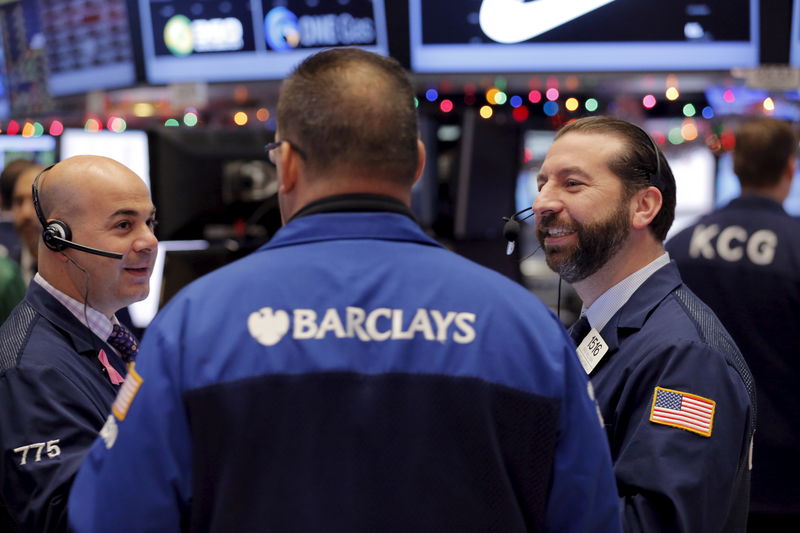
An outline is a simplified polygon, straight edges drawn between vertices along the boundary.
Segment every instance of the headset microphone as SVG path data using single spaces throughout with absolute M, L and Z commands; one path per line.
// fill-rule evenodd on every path
M 506 222 L 503 229 L 503 236 L 508 242 L 506 252 L 507 255 L 511 255 L 515 248 L 521 229 L 520 221 L 534 216 L 533 209 L 531 206 L 515 213 L 509 217 L 502 217 Z M 531 210 L 530 214 L 518 220 L 518 217 L 522 214 L 527 212 Z
M 45 219 L 39 200 L 38 181 L 41 175 L 52 168 L 56 165 L 50 165 L 37 174 L 32 185 L 32 198 L 34 207 L 37 217 L 43 228 L 42 237 L 44 243 L 46 247 L 54 251 L 62 251 L 67 248 L 70 248 L 92 254 L 120 260 L 123 258 L 123 254 L 107 251 L 97 249 L 76 243 L 71 240 L 71 230 L 65 222 L 56 219 L 49 222 Z

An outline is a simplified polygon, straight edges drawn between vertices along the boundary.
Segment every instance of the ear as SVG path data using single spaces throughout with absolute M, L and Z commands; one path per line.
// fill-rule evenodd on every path
M 424 167 L 426 159 L 426 150 L 424 144 L 419 138 L 417 142 L 418 148 L 418 159 L 415 177 L 414 180 L 415 185 L 421 177 Z
M 297 184 L 298 178 L 300 173 L 302 162 L 298 154 L 289 143 L 285 143 L 281 146 L 279 155 L 280 161 L 279 169 L 277 173 L 279 184 L 279 192 L 285 195 L 293 190 Z
M 797 159 L 793 154 L 789 159 L 787 163 L 787 167 L 785 171 L 787 177 L 790 182 L 793 177 L 796 171 Z
M 632 219 L 631 224 L 634 229 L 639 229 L 646 228 L 652 221 L 660 211 L 663 201 L 662 193 L 655 186 L 650 186 L 646 188 L 636 192 L 631 199 L 631 205 Z

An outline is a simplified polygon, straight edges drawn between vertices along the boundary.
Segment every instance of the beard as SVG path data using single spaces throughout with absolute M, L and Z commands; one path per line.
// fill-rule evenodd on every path
M 549 268 L 560 275 L 563 280 L 572 283 L 583 280 L 597 272 L 601 268 L 617 253 L 629 235 L 630 223 L 627 202 L 624 198 L 606 219 L 585 224 L 575 221 L 568 223 L 558 223 L 556 214 L 544 217 L 537 224 L 536 235 L 545 252 L 546 262 Z M 549 227 L 574 230 L 577 238 L 577 244 L 569 246 L 557 245 L 545 245 L 544 241 Z

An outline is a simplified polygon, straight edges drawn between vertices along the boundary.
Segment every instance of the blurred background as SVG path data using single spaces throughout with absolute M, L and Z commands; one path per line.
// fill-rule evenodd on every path
M 145 327 L 161 305 L 190 280 L 247 254 L 266 242 L 279 226 L 274 173 L 261 148 L 274 137 L 275 109 L 280 81 L 304 56 L 334 46 L 357 46 L 397 58 L 411 73 L 416 87 L 421 136 L 428 149 L 428 166 L 414 193 L 414 211 L 423 227 L 447 247 L 523 283 L 570 323 L 581 305 L 571 289 L 548 270 L 529 226 L 525 226 L 517 249 L 507 256 L 501 218 L 531 205 L 536 195 L 535 176 L 556 130 L 570 119 L 603 113 L 635 122 L 650 133 L 668 158 L 679 185 L 674 232 L 738 194 L 730 153 L 735 125 L 749 115 L 769 115 L 796 122 L 800 119 L 800 0 L 584 0 L 580 2 L 549 0 L 0 0 L 0 168 L 20 157 L 48 164 L 76 154 L 103 154 L 127 164 L 149 184 L 158 212 L 161 246 L 150 298 L 130 308 L 136 326 Z M 0 222 L 0 253 L 14 257 L 20 249 L 6 212 Z M 800 216 L 800 185 L 784 205 L 791 214 Z

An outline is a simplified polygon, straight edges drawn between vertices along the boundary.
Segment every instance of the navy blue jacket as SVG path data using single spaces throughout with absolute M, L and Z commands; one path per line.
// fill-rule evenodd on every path
M 0 465 L 0 494 L 8 512 L 23 532 L 67 531 L 66 507 L 69 488 L 83 458 L 109 414 L 110 407 L 119 387 L 112 385 L 97 356 L 99 349 L 104 349 L 111 364 L 124 376 L 125 366 L 115 353 L 37 283 L 32 281 L 23 300 L 0 329 L 0 443 L 3 455 Z
M 800 326 L 800 220 L 789 216 L 777 202 L 763 197 L 745 196 L 734 200 L 727 206 L 702 218 L 698 223 L 676 235 L 666 246 L 676 261 L 686 284 L 714 310 L 741 350 L 754 376 L 758 398 L 759 428 L 755 435 L 752 479 L 751 510 L 760 513 L 800 513 L 800 454 L 796 451 L 800 438 L 800 396 L 796 392 L 800 371 L 800 348 L 794 330 Z
M 70 519 L 77 532 L 176 531 L 182 526 L 188 531 L 519 532 L 527 531 L 618 532 L 619 512 L 607 443 L 569 338 L 552 313 L 516 283 L 445 250 L 425 235 L 412 219 L 401 214 L 333 212 L 292 219 L 260 250 L 193 283 L 172 299 L 146 331 L 139 357 L 113 409 L 115 415 L 81 467 L 70 498 Z
M 735 345 L 709 309 L 683 285 L 673 262 L 657 271 L 639 288 L 600 332 L 609 349 L 591 376 L 606 426 L 624 516 L 623 524 L 626 531 L 704 533 L 745 530 L 749 482 L 748 458 L 754 423 L 754 402 L 751 376 Z M 716 403 L 709 436 L 651 421 L 656 387 L 680 393 L 687 397 L 697 396 Z

